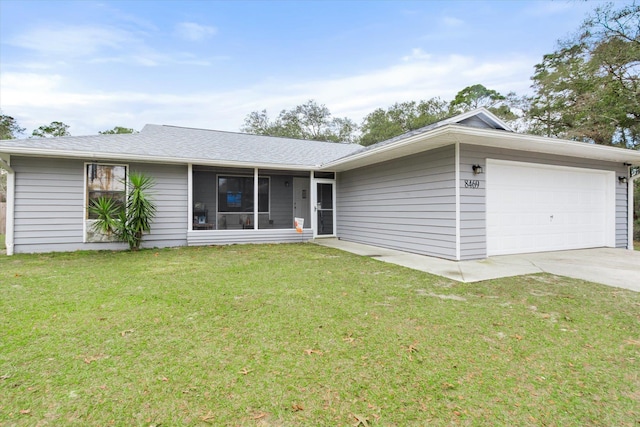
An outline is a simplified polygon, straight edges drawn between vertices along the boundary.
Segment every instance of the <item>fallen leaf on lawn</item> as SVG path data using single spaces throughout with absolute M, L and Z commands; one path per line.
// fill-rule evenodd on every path
M 255 420 L 261 419 L 267 416 L 268 414 L 264 412 L 261 412 L 257 414 L 252 418 Z
M 125 330 L 120 333 L 120 334 L 123 338 L 124 336 L 132 333 L 136 330 L 132 329 L 128 329 L 130 330 Z
M 417 345 L 417 341 L 415 341 L 407 347 L 408 352 L 411 353 L 418 352 Z
M 31 411 L 30 409 L 25 409 L 27 410 L 20 410 L 20 414 L 27 415 L 29 415 Z
M 168 382 L 170 380 L 166 377 L 163 377 L 159 379 L 164 382 Z
M 214 415 L 210 410 L 207 415 L 200 417 L 200 419 L 204 422 L 208 422 L 214 419 L 215 416 Z
M 323 354 L 323 352 L 319 350 L 310 349 L 306 349 L 305 351 L 304 349 L 304 353 L 308 355 L 316 354 L 321 355 Z
M 363 416 L 354 414 L 353 416 L 356 420 L 356 423 L 352 425 L 355 427 L 362 426 L 367 427 L 369 426 L 368 421 L 369 421 L 368 418 L 367 418 Z
M 101 354 L 96 354 L 98 355 L 88 356 L 84 358 L 84 363 L 89 364 L 95 361 L 105 358 L 105 355 Z
M 292 407 L 293 411 L 296 412 L 304 410 L 304 407 L 300 404 L 296 404 L 298 403 L 292 405 Z
M 522 340 L 523 338 L 523 337 L 517 334 L 516 335 L 515 333 L 514 338 L 518 340 Z
M 640 340 L 628 339 L 623 341 L 626 343 L 632 345 L 636 345 L 640 346 Z
M 244 368 L 242 369 L 238 372 L 244 375 L 248 375 L 247 374 L 253 371 L 246 368 Z
M 348 335 L 342 339 L 342 340 L 346 342 L 353 343 L 355 340 L 356 339 L 352 337 L 352 334 L 350 334 Z

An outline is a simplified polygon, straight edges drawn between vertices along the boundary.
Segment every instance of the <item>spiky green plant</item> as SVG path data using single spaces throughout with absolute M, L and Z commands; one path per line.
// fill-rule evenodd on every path
M 118 240 L 128 243 L 130 250 L 139 250 L 143 235 L 151 230 L 151 224 L 155 216 L 156 208 L 148 193 L 154 184 L 154 180 L 142 173 L 130 173 L 129 178 L 129 190 L 124 210 L 114 199 L 102 197 L 92 202 L 89 207 L 90 213 L 98 218 L 93 225 L 94 230 L 101 233 L 114 235 Z

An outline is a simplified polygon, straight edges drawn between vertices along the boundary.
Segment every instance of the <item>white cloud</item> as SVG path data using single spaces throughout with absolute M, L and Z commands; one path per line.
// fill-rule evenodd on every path
M 463 25 L 464 25 L 464 21 L 460 19 L 453 17 L 445 17 L 442 19 L 442 23 L 447 27 L 459 27 Z
M 414 60 L 425 60 L 430 58 L 432 56 L 425 52 L 420 48 L 413 48 L 410 55 L 404 56 L 403 55 L 402 60 L 406 62 Z
M 191 22 L 183 22 L 176 25 L 175 30 L 175 34 L 179 37 L 186 40 L 191 41 L 200 41 L 210 37 L 217 33 L 217 29 L 212 26 L 206 26 Z
M 481 60 L 472 56 L 452 55 L 442 56 L 430 55 L 417 48 L 410 54 L 411 61 L 402 60 L 385 68 L 339 78 L 289 81 L 270 79 L 256 85 L 224 91 L 185 91 L 177 87 L 175 93 L 161 90 L 157 92 L 123 91 L 106 92 L 99 90 L 81 93 L 67 88 L 67 79 L 57 74 L 7 73 L 0 75 L 0 89 L 3 111 L 15 117 L 22 126 L 30 130 L 44 123 L 60 120 L 70 125 L 70 130 L 73 135 L 93 134 L 117 125 L 141 129 L 145 123 L 163 124 L 238 131 L 246 115 L 252 111 L 266 109 L 273 118 L 283 109 L 288 109 L 312 99 L 327 106 L 336 117 L 348 117 L 359 123 L 366 114 L 377 108 L 385 108 L 396 102 L 425 99 L 440 97 L 448 101 L 464 87 L 479 83 L 505 94 L 511 90 L 523 95 L 529 91 L 529 76 L 537 58 L 521 56 L 502 56 L 489 60 Z
M 15 46 L 35 51 L 43 55 L 75 57 L 91 55 L 105 48 L 116 50 L 128 46 L 133 42 L 137 42 L 136 38 L 130 33 L 124 30 L 112 27 L 102 26 L 71 26 L 58 28 L 39 28 L 25 32 L 9 40 L 8 43 Z

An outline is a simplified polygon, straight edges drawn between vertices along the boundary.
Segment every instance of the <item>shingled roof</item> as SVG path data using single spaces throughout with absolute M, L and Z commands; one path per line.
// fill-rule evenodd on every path
M 567 156 L 574 156 L 640 165 L 640 152 L 559 139 L 555 139 L 515 133 L 500 119 L 484 108 L 461 114 L 367 147 L 359 145 L 264 136 L 250 134 L 162 125 L 146 125 L 140 133 L 33 139 L 0 140 L 0 154 L 50 157 L 81 158 L 86 160 L 119 161 L 123 160 L 149 162 L 285 169 L 342 171 L 414 154 L 461 141 L 471 144 Z
M 264 136 L 240 133 L 149 124 L 136 134 L 116 134 L 34 139 L 20 139 L 0 141 L 0 152 L 15 154 L 104 159 L 123 159 L 177 163 L 270 165 L 312 168 L 363 149 L 360 145 Z

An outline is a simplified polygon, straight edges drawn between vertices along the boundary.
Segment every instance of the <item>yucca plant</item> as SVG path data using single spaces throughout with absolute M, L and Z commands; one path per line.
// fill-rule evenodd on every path
M 143 234 L 149 232 L 156 212 L 156 207 L 147 192 L 153 187 L 154 183 L 152 178 L 141 173 L 130 173 L 129 178 L 129 190 L 124 208 L 112 198 L 101 197 L 93 201 L 89 207 L 89 212 L 97 218 L 93 225 L 94 231 L 115 236 L 118 240 L 128 243 L 130 250 L 139 250 L 142 240 Z

